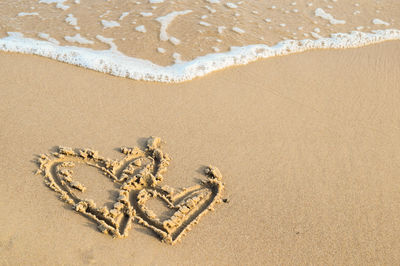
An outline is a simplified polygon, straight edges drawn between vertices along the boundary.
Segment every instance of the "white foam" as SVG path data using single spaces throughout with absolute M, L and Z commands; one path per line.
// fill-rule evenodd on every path
M 172 41 L 171 38 L 167 33 L 167 29 L 169 25 L 177 16 L 184 15 L 188 14 L 192 12 L 192 10 L 185 10 L 183 11 L 175 11 L 168 14 L 164 16 L 156 18 L 156 22 L 157 21 L 161 24 L 160 33 L 160 40 L 164 41 L 168 41 L 169 40 L 174 43 L 174 39 L 177 40 L 175 37 Z
M 39 13 L 35 12 L 29 12 L 31 13 L 27 12 L 22 12 L 18 13 L 19 18 L 20 17 L 27 16 L 39 16 Z
M 68 23 L 70 25 L 74 26 L 75 29 L 78 30 L 81 28 L 77 26 L 78 21 L 76 17 L 75 18 L 73 14 L 68 14 L 66 18 L 65 19 L 66 23 Z
M 216 11 L 216 10 L 206 5 L 207 6 L 204 6 L 206 9 L 210 11 L 210 13 L 215 13 Z
M 109 45 L 110 47 L 110 51 L 117 52 L 119 53 L 117 46 L 114 42 L 114 39 L 112 38 L 107 38 L 101 35 L 97 35 L 96 38 L 100 41 L 104 43 Z
M 315 39 L 319 39 L 324 38 L 316 32 L 314 31 L 315 32 L 310 32 L 311 36 L 315 38 Z
M 208 0 L 206 1 L 212 4 L 219 4 L 220 2 L 220 0 Z
M 74 35 L 76 36 L 65 36 L 64 39 L 69 42 L 73 43 L 86 44 L 94 44 L 94 42 L 83 37 L 79 34 Z
M 149 3 L 153 4 L 162 3 L 165 1 L 163 0 L 149 0 Z
M 225 4 L 226 6 L 232 9 L 236 9 L 238 6 L 236 4 L 229 2 Z
M 109 50 L 103 50 L 99 51 L 87 48 L 71 46 L 59 46 L 47 41 L 43 41 L 29 38 L 24 38 L 22 33 L 10 32 L 8 37 L 0 39 L 0 50 L 4 51 L 38 55 L 46 57 L 121 77 L 126 77 L 138 80 L 165 82 L 180 82 L 203 76 L 211 72 L 234 65 L 243 65 L 261 58 L 267 58 L 275 56 L 285 55 L 312 49 L 345 48 L 351 48 L 358 47 L 389 40 L 400 40 L 400 30 L 390 29 L 392 30 L 380 30 L 369 33 L 354 31 L 348 34 L 344 33 L 333 34 L 328 38 L 322 38 L 315 40 L 306 39 L 299 41 L 291 40 L 283 41 L 274 46 L 269 46 L 262 44 L 239 47 L 232 47 L 230 52 L 210 54 L 199 57 L 191 61 L 183 62 L 168 66 L 159 66 L 147 60 L 129 57 L 117 51 Z M 75 36 L 73 39 L 80 39 Z
M 66 10 L 70 7 L 64 4 L 64 2 L 68 1 L 66 0 L 40 0 L 39 3 L 43 3 L 48 4 L 56 3 L 56 7 L 61 9 Z
M 60 44 L 59 41 L 58 41 L 55 39 L 51 37 L 50 36 L 49 34 L 45 33 L 38 33 L 38 37 L 39 37 L 48 41 L 54 44 L 58 45 Z
M 372 20 L 372 23 L 376 25 L 383 25 L 388 26 L 391 24 L 380 19 L 375 18 L 375 19 Z
M 178 63 L 182 63 L 183 62 L 181 58 L 181 55 L 180 54 L 175 52 L 176 53 L 172 53 L 174 54 L 172 55 L 174 59 L 176 64 Z
M 149 12 L 140 12 L 140 15 L 144 17 L 148 17 L 153 16 L 153 13 Z
M 222 34 L 223 32 L 226 28 L 225 26 L 218 26 L 217 30 L 219 34 Z
M 101 18 L 107 15 L 112 11 L 108 10 L 107 11 L 99 16 Z
M 101 20 L 102 26 L 103 24 L 104 29 L 116 27 L 120 27 L 120 25 L 117 21 L 113 21 Z
M 68 14 L 65 20 L 67 23 L 73 26 L 77 26 L 77 18 L 73 16 L 75 15 L 72 14 Z
M 203 21 L 200 21 L 199 23 L 200 25 L 208 27 L 212 25 L 211 24 L 207 22 Z
M 315 16 L 320 17 L 324 19 L 329 21 L 331 25 L 332 24 L 345 24 L 346 22 L 347 21 L 335 19 L 332 15 L 326 12 L 321 8 L 317 8 L 315 11 Z
M 135 27 L 135 30 L 139 32 L 146 33 L 146 29 L 144 25 L 140 25 L 140 26 Z
M 237 33 L 242 34 L 246 32 L 242 29 L 237 27 L 232 27 L 232 30 Z
M 22 33 L 18 32 L 7 32 L 8 36 L 13 37 L 19 38 L 23 38 L 24 36 Z
M 130 14 L 130 12 L 123 12 L 119 18 L 120 21 L 124 19 L 124 18 Z
M 178 45 L 182 42 L 180 40 L 174 37 L 169 37 L 169 41 L 173 44 L 176 45 Z
M 167 51 L 163 48 L 159 47 L 157 49 L 158 52 L 163 54 L 164 53 Z

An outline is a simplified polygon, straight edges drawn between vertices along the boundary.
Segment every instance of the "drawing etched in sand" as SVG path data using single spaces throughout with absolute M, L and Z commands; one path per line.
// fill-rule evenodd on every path
M 143 150 L 136 148 L 121 148 L 121 152 L 126 156 L 120 161 L 103 158 L 97 151 L 89 149 L 74 150 L 70 148 L 62 147 L 50 155 L 44 154 L 39 157 L 39 169 L 37 173 L 43 175 L 45 182 L 51 189 L 60 194 L 60 198 L 72 206 L 77 211 L 96 222 L 100 231 L 118 238 L 126 237 L 135 219 L 140 224 L 151 229 L 165 242 L 169 244 L 176 244 L 209 210 L 213 210 L 216 203 L 220 202 L 224 185 L 222 181 L 222 176 L 218 169 L 212 166 L 207 167 L 204 173 L 207 178 L 197 185 L 187 188 L 176 190 L 170 187 L 160 185 L 170 162 L 170 157 L 161 150 L 161 139 L 157 137 L 150 137 L 147 141 L 147 147 Z M 96 168 L 115 183 L 119 185 L 118 196 L 112 208 L 104 206 L 98 207 L 92 199 L 83 199 L 80 195 L 87 189 L 84 184 L 74 179 L 74 167 L 78 164 Z M 169 218 L 162 220 L 152 210 L 147 203 L 152 197 L 163 201 L 172 210 L 172 214 Z

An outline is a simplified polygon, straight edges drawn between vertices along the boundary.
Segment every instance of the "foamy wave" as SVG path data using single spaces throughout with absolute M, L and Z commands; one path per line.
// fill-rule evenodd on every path
M 0 50 L 3 51 L 37 55 L 46 57 L 71 64 L 121 77 L 125 77 L 137 80 L 164 82 L 180 82 L 187 81 L 230 66 L 237 65 L 242 65 L 259 59 L 290 54 L 315 49 L 322 49 L 333 48 L 338 49 L 359 47 L 388 40 L 400 40 L 400 30 L 392 29 L 386 30 L 379 30 L 368 33 L 356 31 L 349 33 L 342 33 L 332 34 L 330 38 L 322 38 L 315 40 L 306 39 L 298 41 L 296 40 L 288 40 L 280 42 L 274 46 L 269 46 L 262 44 L 252 45 L 241 47 L 232 47 L 230 52 L 209 54 L 204 56 L 199 57 L 191 61 L 177 63 L 169 66 L 160 66 L 147 60 L 129 57 L 115 50 L 102 50 L 100 51 L 86 48 L 71 46 L 60 46 L 51 42 L 32 39 L 30 38 L 24 38 L 22 34 L 14 33 L 9 33 L 8 37 L 0 39 Z

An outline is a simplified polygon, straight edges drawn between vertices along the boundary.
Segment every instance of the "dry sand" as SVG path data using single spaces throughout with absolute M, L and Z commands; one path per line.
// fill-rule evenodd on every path
M 400 126 L 400 64 L 400 42 L 394 41 L 357 49 L 316 51 L 265 60 L 242 67 L 231 68 L 183 84 L 162 84 L 141 82 L 114 77 L 34 56 L 6 53 L 0 53 L 0 140 L 2 181 L 0 186 L 1 206 L 0 265 L 77 265 L 82 264 L 109 265 L 197 265 L 271 264 L 290 265 L 316 264 L 323 265 L 394 265 L 400 262 Z M 37 155 L 52 151 L 57 144 L 79 148 L 93 147 L 106 157 L 121 159 L 120 146 L 144 146 L 146 138 L 152 135 L 160 136 L 169 143 L 164 149 L 173 157 L 163 182 L 172 187 L 190 187 L 204 177 L 200 171 L 208 163 L 217 166 L 223 173 L 227 203 L 217 204 L 215 212 L 207 213 L 175 247 L 162 243 L 152 231 L 135 223 L 127 238 L 115 239 L 100 233 L 93 222 L 73 210 L 45 185 L 40 175 L 35 175 Z M 98 172 L 83 169 L 80 173 L 84 179 L 90 173 L 87 193 L 105 202 L 114 201 L 112 188 Z

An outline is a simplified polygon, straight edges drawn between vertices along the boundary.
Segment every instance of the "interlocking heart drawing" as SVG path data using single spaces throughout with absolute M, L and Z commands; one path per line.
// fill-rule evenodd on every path
M 210 166 L 205 169 L 206 180 L 195 186 L 176 190 L 168 186 L 160 186 L 170 161 L 170 157 L 161 150 L 161 139 L 157 137 L 150 137 L 147 141 L 147 147 L 143 150 L 136 148 L 121 148 L 121 152 L 125 155 L 122 160 L 111 160 L 100 156 L 98 152 L 90 149 L 83 149 L 75 151 L 71 148 L 61 147 L 50 155 L 46 154 L 41 155 L 39 159 L 39 169 L 37 173 L 42 175 L 47 186 L 59 194 L 61 199 L 73 206 L 75 210 L 97 223 L 100 231 L 118 238 L 126 237 L 135 220 L 140 224 L 152 230 L 160 237 L 162 241 L 172 245 L 176 243 L 209 211 L 214 209 L 215 204 L 221 202 L 223 189 L 222 176 L 217 168 Z M 93 200 L 81 198 L 86 188 L 80 181 L 74 179 L 74 167 L 79 164 L 95 168 L 119 186 L 118 195 L 111 209 L 104 206 L 98 207 Z M 157 198 L 161 200 L 172 210 L 173 214 L 168 218 L 162 221 L 149 207 L 146 203 L 152 198 Z

